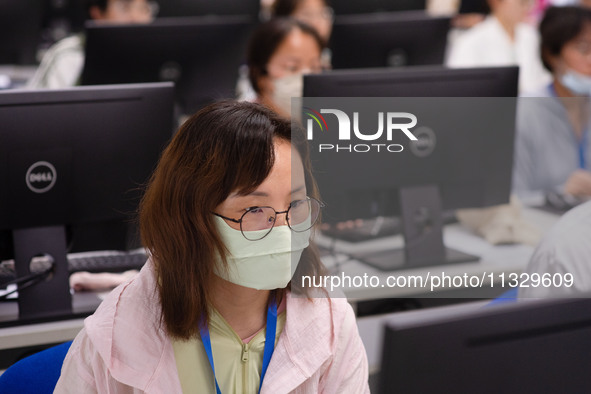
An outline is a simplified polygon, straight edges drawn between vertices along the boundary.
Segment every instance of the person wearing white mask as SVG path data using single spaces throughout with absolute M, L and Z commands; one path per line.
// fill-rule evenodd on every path
M 553 75 L 553 82 L 537 93 L 536 97 L 545 96 L 545 98 L 525 98 L 520 101 L 518 113 L 513 180 L 513 188 L 516 193 L 526 199 L 539 200 L 539 194 L 558 193 L 583 199 L 591 197 L 591 139 L 588 135 L 590 123 L 589 100 L 591 93 L 591 9 L 573 6 L 548 8 L 540 24 L 542 57 L 545 66 Z
M 262 105 L 248 102 L 224 101 L 206 107 L 185 122 L 164 152 L 141 201 L 139 216 L 141 237 L 151 256 L 138 275 L 109 294 L 75 339 L 66 357 L 55 393 L 292 393 L 369 393 L 367 357 L 359 335 L 352 308 L 344 298 L 329 298 L 325 290 L 304 287 L 301 276 L 319 277 L 325 273 L 310 235 L 322 207 L 312 175 L 305 131 Z
M 307 73 L 319 73 L 322 69 L 321 54 L 324 46 L 324 42 L 315 29 L 293 18 L 274 18 L 258 27 L 251 37 L 247 55 L 247 62 L 249 74 L 249 79 L 257 95 L 256 101 L 268 107 L 280 115 L 287 117 L 291 117 L 291 97 L 301 97 L 303 92 L 303 75 Z
M 539 50 L 539 37 L 534 27 L 524 22 L 533 4 L 533 0 L 487 0 L 492 13 L 484 21 L 477 24 L 450 42 L 446 64 L 451 67 L 475 67 L 516 65 L 520 66 L 519 85 L 519 92 L 523 94 L 536 90 L 550 82 L 551 77 L 541 64 Z

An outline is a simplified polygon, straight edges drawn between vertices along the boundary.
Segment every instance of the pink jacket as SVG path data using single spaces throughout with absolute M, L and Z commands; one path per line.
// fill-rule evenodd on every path
M 154 280 L 152 263 L 148 262 L 137 276 L 114 290 L 102 303 L 94 314 L 86 319 L 84 328 L 75 339 L 65 359 L 55 393 L 182 393 L 171 342 L 160 322 L 160 308 Z M 286 302 L 286 325 L 279 339 L 264 380 L 261 393 L 368 393 L 368 367 L 366 353 L 359 336 L 353 311 L 345 299 L 333 298 L 330 303 L 324 298 L 309 300 L 288 296 Z

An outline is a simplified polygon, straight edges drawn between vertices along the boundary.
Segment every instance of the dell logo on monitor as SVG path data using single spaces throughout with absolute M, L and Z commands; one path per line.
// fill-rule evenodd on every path
M 417 138 L 417 140 L 411 142 L 410 147 L 411 152 L 417 156 L 422 158 L 431 155 L 435 149 L 437 140 L 435 132 L 430 128 L 422 126 L 414 130 L 414 134 Z
M 30 166 L 26 174 L 26 185 L 33 193 L 44 193 L 52 189 L 55 184 L 57 176 L 56 169 L 51 163 L 44 161 L 38 161 Z

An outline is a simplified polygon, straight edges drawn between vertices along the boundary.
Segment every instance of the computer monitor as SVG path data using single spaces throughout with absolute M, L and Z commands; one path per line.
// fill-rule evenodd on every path
M 519 68 L 515 66 L 453 69 L 439 66 L 423 66 L 394 69 L 378 69 L 333 70 L 318 74 L 309 74 L 304 76 L 304 83 L 303 96 L 308 97 L 517 97 L 517 92 Z
M 159 17 L 203 16 L 206 15 L 248 15 L 254 20 L 258 19 L 260 10 L 261 0 L 219 0 L 215 1 L 207 0 L 166 0 L 159 3 Z
M 146 25 L 107 26 L 93 22 L 88 22 L 86 34 L 85 64 L 81 78 L 82 85 L 170 81 L 175 82 L 175 98 L 182 112 L 189 114 L 218 99 L 227 98 L 234 98 L 239 67 L 243 62 L 247 43 L 253 23 L 251 18 L 243 16 L 213 17 L 175 18 L 163 18 Z
M 329 3 L 336 15 L 373 13 L 386 12 L 391 12 L 413 10 L 424 10 L 426 7 L 426 0 L 363 0 L 334 0 Z
M 0 91 L 0 184 L 0 255 L 3 259 L 14 258 L 17 277 L 21 278 L 32 274 L 29 264 L 33 256 L 49 255 L 53 260 L 52 279 L 19 291 L 19 315 L 21 319 L 69 315 L 72 309 L 68 280 L 68 265 L 65 254 L 72 250 L 118 249 L 125 247 L 125 239 L 114 239 L 110 233 L 113 223 L 126 227 L 133 219 L 142 189 L 156 165 L 161 152 L 172 135 L 173 87 L 171 83 L 146 84 L 72 88 L 63 90 L 17 91 Z M 78 244 L 79 236 L 92 231 L 96 239 Z
M 404 69 L 335 71 L 304 77 L 303 120 L 305 127 L 314 127 L 305 111 L 310 108 L 320 112 L 317 105 L 332 105 L 345 111 L 351 119 L 359 101 L 350 98 L 369 97 L 388 97 L 387 101 L 376 101 L 364 105 L 373 109 L 373 113 L 359 115 L 373 131 L 377 125 L 378 112 L 400 111 L 413 113 L 418 119 L 415 130 L 417 142 L 409 142 L 403 133 L 393 133 L 405 150 L 399 153 L 364 153 L 358 151 L 347 153 L 346 148 L 320 151 L 320 145 L 335 146 L 335 133 L 314 132 L 311 153 L 313 168 L 325 206 L 322 220 L 330 225 L 358 219 L 398 215 L 402 217 L 402 231 L 406 241 L 404 250 L 390 250 L 353 256 L 360 260 L 384 270 L 472 261 L 477 258 L 443 247 L 441 210 L 498 205 L 509 201 L 511 181 L 518 71 L 517 67 L 467 69 L 449 69 L 442 67 L 418 67 Z M 326 129 L 339 130 L 336 116 L 325 115 Z
M 446 16 L 431 16 L 424 12 L 410 11 L 406 12 L 375 14 L 336 16 L 329 45 L 332 51 L 332 65 L 334 69 L 380 67 L 393 67 L 427 65 L 439 65 L 443 64 L 447 41 L 448 32 L 450 28 L 450 18 Z
M 490 13 L 490 8 L 487 0 L 461 0 L 458 13 L 463 14 L 475 13 L 486 14 Z
M 483 308 L 476 310 L 472 308 L 444 314 L 431 310 L 425 310 L 394 315 L 386 321 L 378 393 L 429 393 L 447 391 L 462 393 L 582 393 L 591 391 L 591 380 L 588 375 L 591 368 L 591 300 L 587 294 L 578 299 L 532 300 Z
M 35 64 L 37 61 L 36 57 L 41 36 L 41 28 L 43 8 L 43 2 L 36 0 L 1 0 L 0 5 L 0 44 L 0 64 L 11 64 L 24 65 Z

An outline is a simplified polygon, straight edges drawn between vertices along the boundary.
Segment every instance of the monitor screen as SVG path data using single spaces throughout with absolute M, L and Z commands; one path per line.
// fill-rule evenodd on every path
M 191 114 L 205 105 L 222 98 L 234 98 L 239 66 L 242 64 L 250 31 L 254 23 L 250 17 L 242 16 L 213 17 L 175 18 L 163 18 L 146 25 L 107 26 L 91 22 L 87 24 L 85 52 L 86 56 L 81 81 L 83 85 L 171 81 L 175 83 L 175 98 L 183 113 Z
M 418 141 L 410 141 L 400 132 L 389 142 L 405 148 L 398 153 L 388 153 L 365 141 L 335 141 L 335 133 L 314 132 L 311 150 L 312 165 L 325 205 L 323 222 L 336 225 L 360 219 L 397 216 L 402 218 L 401 232 L 406 240 L 404 255 L 398 259 L 386 255 L 371 257 L 354 256 L 367 263 L 386 270 L 414 266 L 431 265 L 457 261 L 444 248 L 441 231 L 443 210 L 487 206 L 508 203 L 511 183 L 518 67 L 467 69 L 448 69 L 441 67 L 337 71 L 305 76 L 303 107 L 325 112 L 326 130 L 340 130 L 340 121 L 328 111 L 318 108 L 338 108 L 352 117 L 359 110 L 359 126 L 374 132 L 380 115 L 401 110 L 415 115 L 417 122 L 413 131 Z M 363 98 L 369 111 L 360 111 L 355 98 Z M 313 128 L 314 124 L 303 114 L 304 127 Z M 369 101 L 368 97 L 384 97 L 389 99 Z M 418 256 L 412 259 L 412 248 Z M 467 260 L 459 255 L 458 262 Z
M 329 45 L 332 52 L 332 65 L 334 69 L 353 68 L 382 67 L 394 67 L 443 64 L 447 41 L 447 37 L 450 26 L 450 17 L 431 16 L 424 12 L 411 11 L 394 13 L 336 16 Z
M 330 2 L 330 6 L 333 8 L 336 15 L 349 14 L 358 14 L 382 12 L 389 12 L 413 10 L 424 10 L 426 7 L 426 0 L 366 0 L 362 1 L 358 0 L 335 0 Z
M 44 3 L 37 0 L 2 0 L 0 3 L 0 34 L 2 38 L 0 41 L 0 64 L 13 64 L 24 65 L 37 63 L 37 53 L 41 36 L 41 28 Z
M 474 13 L 487 14 L 491 11 L 487 0 L 461 0 L 458 13 L 463 14 L 467 14 Z
M 426 310 L 394 315 L 386 321 L 378 393 L 389 393 L 394 390 L 405 393 L 427 393 L 447 391 L 462 393 L 579 393 L 590 392 L 591 348 L 591 300 L 583 294 L 581 299 L 534 300 L 481 308 L 477 310 L 469 309 L 444 314 Z
M 0 183 L 4 185 L 0 190 L 0 255 L 2 259 L 14 258 L 17 277 L 29 274 L 30 257 L 49 254 L 55 262 L 53 279 L 19 293 L 19 303 L 33 301 L 34 307 L 30 314 L 55 311 L 53 301 L 59 303 L 59 294 L 69 301 L 68 270 L 65 254 L 71 251 L 124 248 L 127 225 L 134 217 L 142 190 L 158 160 L 160 153 L 172 135 L 173 86 L 170 82 L 156 84 L 83 87 L 50 91 L 0 91 Z M 124 230 L 114 234 L 110 231 L 114 228 Z M 54 290 L 55 296 L 47 297 Z
M 451 69 L 439 66 L 423 66 L 394 69 L 379 69 L 337 70 L 326 72 L 322 74 L 311 74 L 304 77 L 303 97 L 517 97 L 517 83 L 519 71 L 516 66 Z
M 206 15 L 247 15 L 254 19 L 258 18 L 260 10 L 261 0 L 219 0 L 215 1 L 207 0 L 166 0 L 159 3 L 159 17 L 203 16 Z

